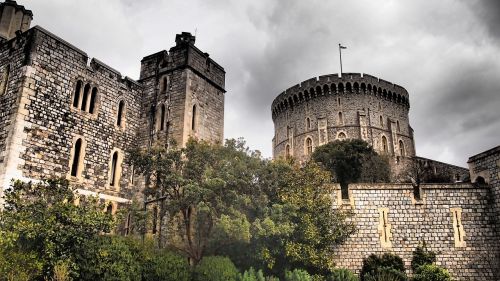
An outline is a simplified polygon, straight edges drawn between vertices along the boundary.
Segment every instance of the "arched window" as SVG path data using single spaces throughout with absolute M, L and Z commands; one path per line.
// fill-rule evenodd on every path
M 88 84 L 86 84 L 84 88 L 84 90 L 82 98 L 81 105 L 80 109 L 84 111 L 88 110 L 87 109 L 87 103 L 89 95 L 90 89 L 90 85 Z
M 344 132 L 340 132 L 337 137 L 337 139 L 341 140 L 345 140 L 347 138 L 345 133 Z
M 117 126 L 122 127 L 124 122 L 123 122 L 125 106 L 125 102 L 122 100 L 119 102 L 118 109 L 116 123 Z
M 106 208 L 106 214 L 111 215 L 113 214 L 113 207 L 111 203 L 109 203 Z
M 382 136 L 382 148 L 384 153 L 388 153 L 388 149 L 387 138 L 384 136 Z
M 309 117 L 307 117 L 306 120 L 306 129 L 309 130 L 311 129 L 311 122 Z
M 338 121 L 339 125 L 343 125 L 344 121 L 343 123 L 343 119 L 342 112 L 339 112 L 338 115 Z
M 313 143 L 311 138 L 309 137 L 307 138 L 306 139 L 305 147 L 306 153 L 306 155 L 311 155 L 313 151 Z
M 115 187 L 118 186 L 118 180 L 119 182 L 117 170 L 118 170 L 118 151 L 115 151 L 112 155 L 111 163 L 110 180 L 110 186 L 111 186 Z
M 400 156 L 404 157 L 405 155 L 405 149 L 404 144 L 402 140 L 400 140 L 399 143 Z
M 97 97 L 97 91 L 98 91 L 96 87 L 93 87 L 90 99 L 89 112 L 89 113 L 93 114 L 95 109 L 95 105 Z
M 290 150 L 290 146 L 288 143 L 285 148 L 285 157 L 288 158 L 291 156 Z
M 82 148 L 83 144 L 81 138 L 78 138 L 74 144 L 73 151 L 73 157 L 71 165 L 70 174 L 73 177 L 79 177 L 81 173 L 81 166 Z
M 196 105 L 193 105 L 192 110 L 192 125 L 191 123 L 193 132 L 196 128 L 196 122 L 197 118 L 196 113 L 197 115 L 197 109 Z
M 384 127 L 383 118 L 384 117 L 380 116 L 379 119 L 380 126 L 383 128 Z
M 5 94 L 7 90 L 7 86 L 10 74 L 10 65 L 7 65 L 4 70 L 2 74 L 2 78 L 0 86 L 0 95 L 1 95 Z
M 77 108 L 79 104 L 80 94 L 83 83 L 81 80 L 78 80 L 76 85 L 74 94 L 73 99 L 73 107 Z
M 159 119 L 160 125 L 159 123 L 160 127 L 160 131 L 163 131 L 164 129 L 165 119 L 166 111 L 165 106 L 163 103 L 160 108 L 160 121 Z

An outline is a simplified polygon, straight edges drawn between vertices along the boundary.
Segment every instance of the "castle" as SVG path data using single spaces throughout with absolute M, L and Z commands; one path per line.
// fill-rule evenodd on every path
M 38 179 L 46 175 L 68 178 L 72 183 L 80 187 L 80 194 L 94 194 L 111 203 L 115 211 L 119 203 L 126 203 L 139 191 L 134 189 L 134 169 L 124 161 L 126 151 L 136 146 L 147 147 L 158 141 L 173 141 L 182 146 L 190 136 L 214 142 L 223 142 L 223 133 L 225 72 L 223 68 L 195 46 L 195 37 L 188 33 L 177 34 L 174 47 L 167 51 L 161 51 L 145 57 L 141 61 L 140 79 L 136 81 L 94 58 L 90 60 L 86 53 L 39 26 L 29 28 L 33 13 L 15 2 L 8 0 L 1 4 L 0 33 L 2 40 L 0 46 L 0 184 L 3 189 L 9 187 L 11 179 Z
M 173 141 L 182 146 L 190 136 L 216 143 L 223 141 L 225 80 L 225 70 L 195 46 L 195 37 L 188 33 L 177 34 L 172 48 L 142 58 L 139 81 L 123 76 L 114 69 L 39 26 L 29 27 L 34 14 L 14 1 L 6 0 L 0 7 L 0 192 L 9 186 L 11 179 L 38 180 L 47 175 L 65 177 L 78 187 L 78 193 L 98 196 L 112 206 L 112 212 L 140 194 L 133 167 L 125 161 L 127 150 L 134 147 L 149 147 L 160 141 Z M 351 209 L 359 231 L 337 249 L 334 259 L 338 266 L 358 271 L 364 258 L 371 253 L 393 252 L 401 256 L 409 269 L 412 251 L 424 240 L 430 250 L 437 252 L 437 263 L 449 270 L 453 277 L 459 280 L 499 280 L 500 250 L 498 243 L 500 236 L 500 146 L 469 158 L 469 169 L 418 157 L 438 173 L 440 169 L 449 176 L 449 183 L 421 184 L 418 197 L 414 185 L 405 183 L 351 184 L 348 189 L 348 198 L 342 198 L 340 185 L 335 185 L 334 208 Z M 316 147 L 336 139 L 356 138 L 366 140 L 378 152 L 390 156 L 393 171 L 401 170 L 407 160 L 416 157 L 413 133 L 409 121 L 410 96 L 403 87 L 366 74 L 345 73 L 340 75 L 328 75 L 310 79 L 290 88 L 278 96 L 272 104 L 272 117 L 275 124 L 273 143 L 274 157 L 290 155 L 305 162 Z

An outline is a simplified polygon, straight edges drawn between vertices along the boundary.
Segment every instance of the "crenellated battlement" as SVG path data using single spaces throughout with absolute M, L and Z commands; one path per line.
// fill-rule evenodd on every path
M 276 97 L 272 104 L 272 113 L 273 119 L 280 113 L 298 104 L 317 97 L 325 95 L 333 95 L 343 93 L 366 94 L 370 95 L 402 105 L 408 108 L 410 107 L 409 100 L 409 95 L 405 88 L 398 85 L 368 74 L 356 73 L 343 73 L 341 78 L 338 74 L 329 74 L 311 78 L 304 81 L 287 89 Z

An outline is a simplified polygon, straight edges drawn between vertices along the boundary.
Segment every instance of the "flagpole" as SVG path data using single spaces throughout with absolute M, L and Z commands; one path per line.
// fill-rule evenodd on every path
M 339 42 L 339 48 L 340 64 L 340 75 L 342 78 L 342 60 L 341 51 L 342 47 L 341 49 L 341 45 Z

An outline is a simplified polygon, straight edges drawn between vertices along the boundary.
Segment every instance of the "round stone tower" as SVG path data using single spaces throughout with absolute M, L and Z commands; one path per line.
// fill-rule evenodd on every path
M 273 141 L 273 158 L 292 156 L 301 161 L 308 159 L 316 147 L 338 139 L 362 139 L 369 143 L 378 153 L 394 157 L 397 163 L 400 157 L 410 157 L 415 155 L 413 131 L 409 123 L 409 96 L 407 91 L 402 87 L 370 75 L 355 73 L 343 73 L 341 78 L 336 74 L 326 75 L 307 80 L 286 90 L 276 97 L 272 104 L 272 114 L 275 130 Z

